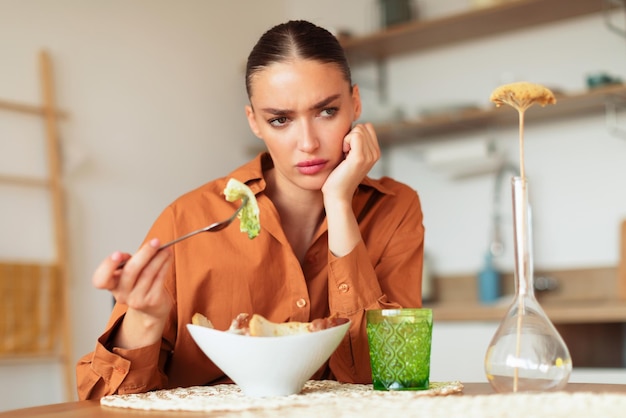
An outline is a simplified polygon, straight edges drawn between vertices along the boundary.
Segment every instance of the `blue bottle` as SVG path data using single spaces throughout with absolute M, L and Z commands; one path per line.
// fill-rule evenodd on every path
M 490 251 L 485 255 L 485 263 L 483 268 L 478 275 L 479 302 L 486 304 L 490 304 L 496 302 L 500 296 L 500 275 L 493 265 L 493 257 Z

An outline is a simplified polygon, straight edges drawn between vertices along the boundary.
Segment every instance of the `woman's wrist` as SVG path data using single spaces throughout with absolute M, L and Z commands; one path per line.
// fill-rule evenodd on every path
M 113 346 L 118 348 L 127 349 L 134 349 L 150 345 L 160 340 L 165 326 L 166 318 L 157 318 L 129 308 L 124 317 L 119 329 L 113 339 Z
M 330 252 L 337 257 L 341 257 L 351 252 L 361 239 L 361 235 L 352 207 L 352 201 L 347 201 L 339 199 L 325 198 L 325 206 L 328 229 L 328 243 Z

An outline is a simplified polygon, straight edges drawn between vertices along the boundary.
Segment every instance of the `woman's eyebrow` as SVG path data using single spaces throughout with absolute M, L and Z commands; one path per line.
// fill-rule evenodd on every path
M 323 108 L 327 106 L 334 101 L 341 97 L 340 93 L 328 97 L 312 105 L 308 110 L 315 110 Z M 294 111 L 287 109 L 280 109 L 268 107 L 260 109 L 264 112 L 276 115 L 282 116 L 291 114 Z
M 281 116 L 289 115 L 292 111 L 284 109 L 268 108 L 262 108 L 261 111 L 271 114 Z
M 313 110 L 323 108 L 327 106 L 334 101 L 338 99 L 342 95 L 338 94 L 336 94 L 330 96 L 311 106 L 310 110 Z

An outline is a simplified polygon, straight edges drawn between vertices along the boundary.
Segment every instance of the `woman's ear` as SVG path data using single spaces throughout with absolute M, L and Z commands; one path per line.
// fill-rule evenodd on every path
M 248 121 L 250 128 L 254 135 L 261 139 L 262 139 L 255 117 L 254 112 L 251 105 L 246 105 L 245 107 L 246 117 Z
M 352 88 L 352 96 L 354 112 L 354 121 L 358 120 L 360 118 L 362 110 L 362 107 L 360 95 L 359 88 L 357 84 L 354 84 Z

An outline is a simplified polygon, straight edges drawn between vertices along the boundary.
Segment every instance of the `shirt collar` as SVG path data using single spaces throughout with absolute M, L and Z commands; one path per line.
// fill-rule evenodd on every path
M 267 152 L 261 152 L 253 159 L 233 171 L 229 175 L 229 177 L 235 178 L 247 185 L 255 195 L 266 189 L 266 184 L 263 172 L 264 169 L 272 168 L 273 164 L 271 158 Z
M 381 193 L 391 195 L 395 193 L 383 184 L 380 180 L 374 180 L 369 177 L 365 177 L 361 182 L 359 186 L 360 189 L 367 188 L 371 188 L 375 189 Z

